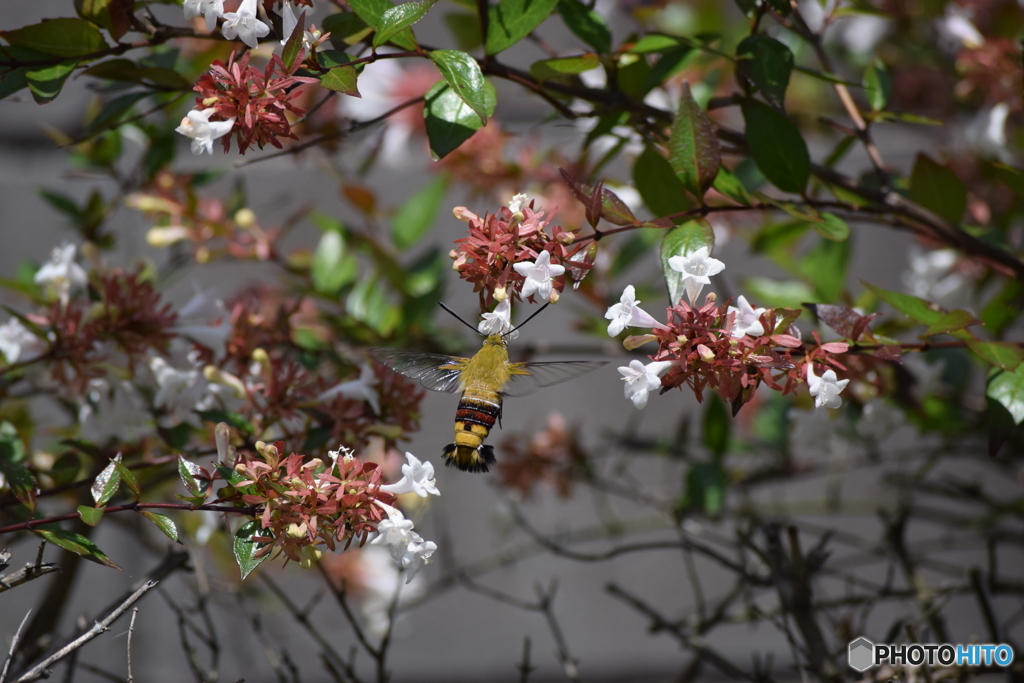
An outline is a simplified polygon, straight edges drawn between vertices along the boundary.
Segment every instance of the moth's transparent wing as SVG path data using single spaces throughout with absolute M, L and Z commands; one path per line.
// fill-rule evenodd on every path
M 374 348 L 369 351 L 371 356 L 394 371 L 404 376 L 418 381 L 424 387 L 434 391 L 453 393 L 460 391 L 462 371 L 470 359 L 460 357 L 386 348 Z
M 567 381 L 605 365 L 605 361 L 557 361 L 551 362 L 516 363 L 512 365 L 512 376 L 502 389 L 502 395 L 510 397 L 517 397 L 531 394 L 542 388 Z

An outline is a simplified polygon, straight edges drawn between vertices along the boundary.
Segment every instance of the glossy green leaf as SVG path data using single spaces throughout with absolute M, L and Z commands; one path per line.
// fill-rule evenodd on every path
M 533 63 L 530 67 L 530 74 L 538 81 L 562 78 L 578 74 L 600 67 L 600 61 L 597 55 L 592 53 L 577 56 L 546 59 Z
M 7 421 L 3 421 L 0 425 L 0 472 L 10 490 L 21 503 L 31 510 L 35 508 L 35 500 L 38 489 L 37 483 L 32 472 L 21 464 L 26 459 L 26 453 L 24 444 L 14 425 Z
M 750 194 L 738 177 L 725 167 L 721 167 L 712 186 L 716 191 L 730 199 L 742 205 L 750 205 L 752 200 Z
M 379 30 L 383 14 L 396 6 L 389 0 L 352 0 L 348 4 L 367 25 L 375 30 Z M 402 49 L 415 51 L 418 47 L 410 28 L 405 28 L 391 37 L 391 42 Z
M 433 158 L 439 160 L 456 149 L 482 127 L 481 119 L 446 82 L 438 82 L 426 93 L 426 104 L 424 112 L 427 134 Z M 484 91 L 485 97 L 485 113 L 489 116 L 493 114 L 496 98 L 496 91 L 490 83 L 485 81 Z
M 816 300 L 821 303 L 830 303 L 838 300 L 844 290 L 850 255 L 850 241 L 838 242 L 827 240 L 821 240 L 803 258 L 800 263 L 799 270 L 813 285 L 817 294 Z
M 861 283 L 880 299 L 884 301 L 898 311 L 906 315 L 916 322 L 930 327 L 945 319 L 948 312 L 934 304 L 918 297 L 884 289 L 865 283 Z M 972 338 L 968 332 L 961 330 L 954 330 L 949 334 L 960 339 L 968 340 Z
M 712 124 L 692 96 L 688 83 L 684 82 L 679 107 L 672 128 L 669 144 L 669 161 L 679 179 L 690 193 L 700 201 L 713 183 L 721 165 L 721 151 Z
M 30 68 L 26 73 L 27 83 L 34 100 L 38 104 L 46 104 L 54 100 L 60 92 L 66 80 L 73 72 L 78 63 L 74 60 L 68 60 L 50 66 Z
M 963 310 L 957 309 L 943 314 L 939 319 L 929 325 L 928 329 L 921 335 L 923 337 L 944 334 L 948 334 L 981 323 L 973 315 Z
M 1019 344 L 1011 342 L 983 341 L 970 341 L 966 344 L 972 351 L 985 361 L 1004 370 L 1013 371 L 1024 361 L 1024 353 Z
M 173 541 L 179 542 L 179 534 L 175 523 L 167 516 L 147 511 L 140 511 L 144 517 L 152 522 L 169 538 Z
M 108 47 L 98 28 L 90 22 L 80 18 L 58 18 L 12 30 L 0 32 L 0 37 L 6 39 L 10 45 L 28 48 L 51 55 L 63 57 L 78 57 L 97 52 Z
M 558 0 L 558 10 L 566 25 L 574 34 L 599 53 L 611 52 L 612 36 L 605 17 L 593 9 L 589 8 L 578 0 Z
M 97 507 L 105 506 L 118 490 L 121 482 L 121 476 L 115 464 L 122 458 L 120 452 L 96 478 L 93 483 L 91 489 L 91 494 Z
M 233 537 L 233 552 L 240 569 L 242 581 L 265 560 L 269 557 L 269 553 L 255 558 L 256 553 L 266 543 L 261 543 L 251 540 L 253 536 L 269 535 L 268 531 L 263 530 L 258 519 L 246 523 L 240 527 Z
M 654 148 L 648 146 L 637 158 L 633 167 L 633 176 L 634 184 L 648 209 L 656 216 L 668 216 L 680 213 L 692 208 L 693 204 L 686 192 L 686 189 L 676 175 L 669 161 Z
M 457 50 L 436 50 L 429 53 L 431 59 L 444 79 L 453 91 L 479 116 L 482 125 L 486 125 L 489 114 L 486 89 L 487 83 L 477 61 L 472 56 L 465 52 Z
M 303 36 L 305 28 L 305 24 L 306 12 L 301 12 L 298 20 L 290 35 L 284 37 L 286 42 L 281 54 L 281 59 L 289 71 L 293 67 L 303 47 Z
M 891 94 L 892 82 L 883 62 L 877 60 L 866 68 L 863 80 L 863 85 L 868 102 L 874 111 L 879 111 L 885 108 Z
M 989 382 L 986 395 L 1001 404 L 1011 415 L 1015 424 L 1020 425 L 1024 420 L 1024 364 L 1020 364 L 1014 372 L 1004 371 L 999 373 Z
M 712 395 L 705 411 L 702 437 L 704 444 L 712 454 L 716 462 L 720 462 L 728 448 L 731 436 L 731 419 L 724 402 L 716 395 Z
M 411 2 L 398 5 L 387 10 L 381 15 L 372 44 L 374 48 L 385 44 L 401 31 L 411 26 L 423 18 L 432 7 L 436 4 L 437 0 L 422 0 L 422 2 Z
M 764 103 L 747 98 L 741 106 L 746 128 L 746 139 L 752 157 L 765 177 L 781 190 L 798 194 L 804 192 L 810 173 L 810 159 L 806 144 L 797 128 L 786 116 Z
M 910 196 L 912 200 L 934 213 L 951 224 L 958 224 L 967 204 L 967 190 L 965 185 L 951 169 L 934 161 L 923 153 L 919 153 L 915 161 L 910 181 Z
M 355 97 L 361 97 L 357 87 L 358 73 L 354 67 L 345 65 L 336 67 L 329 70 L 320 77 L 320 82 L 323 87 Z
M 88 525 L 94 527 L 98 525 L 102 518 L 104 513 L 104 508 L 99 508 L 83 505 L 78 507 L 78 511 L 83 522 Z
M 342 267 L 346 254 L 344 238 L 338 231 L 328 230 L 323 233 L 316 249 L 311 268 L 311 277 L 314 287 L 318 293 L 329 295 L 337 294 L 346 283 L 346 274 Z
M 691 44 L 687 39 L 663 34 L 649 34 L 644 36 L 634 43 L 635 44 L 626 51 L 633 54 L 645 54 L 658 53 L 663 54 L 670 51 L 674 51 Z
M 132 493 L 137 501 L 141 495 L 141 488 L 138 479 L 134 473 L 118 459 L 115 458 L 114 465 L 124 484 Z
M 188 460 L 180 454 L 177 461 L 179 475 L 187 491 L 194 496 L 202 495 L 205 482 L 199 479 L 201 472 L 200 467 Z
M 404 251 L 418 242 L 428 233 L 435 220 L 449 182 L 449 176 L 445 174 L 436 177 L 409 198 L 399 209 L 392 223 L 392 240 L 397 249 Z
M 86 559 L 114 569 L 122 569 L 102 552 L 94 543 L 84 536 L 73 532 L 57 528 L 32 529 L 33 531 L 47 541 L 64 549 L 82 556 Z
M 827 239 L 834 241 L 844 241 L 848 239 L 850 234 L 850 230 L 848 224 L 841 218 L 832 213 L 824 212 L 820 214 L 820 220 L 811 222 L 812 227 L 820 234 Z
M 0 72 L 0 100 L 4 99 L 26 87 L 28 83 L 27 79 L 28 67 L 21 67 Z
M 758 33 L 749 36 L 739 43 L 736 50 L 736 71 L 738 80 L 759 92 L 771 103 L 779 107 L 784 106 L 785 94 L 793 68 L 794 60 L 793 54 L 785 44 L 765 34 Z
M 489 8 L 489 25 L 485 43 L 485 52 L 489 55 L 495 55 L 510 47 L 525 37 L 542 23 L 554 10 L 560 0 L 500 0 Z
M 815 291 L 806 283 L 794 280 L 776 280 L 759 277 L 752 277 L 744 280 L 744 290 L 749 296 L 769 307 L 798 308 L 805 302 L 812 301 L 815 297 Z
M 1024 310 L 1024 283 L 1019 280 L 1010 280 L 1004 286 L 1001 291 L 985 304 L 979 316 L 988 330 L 995 336 L 1000 337 L 1006 329 L 1016 321 Z
M 703 247 L 708 247 L 709 253 L 713 253 L 714 245 L 714 232 L 710 224 L 705 219 L 697 219 L 686 222 L 682 225 L 667 232 L 662 240 L 659 251 L 660 262 L 669 292 L 669 300 L 674 305 L 682 299 L 686 289 L 683 274 L 671 268 L 669 264 L 669 259 L 675 256 L 686 256 Z

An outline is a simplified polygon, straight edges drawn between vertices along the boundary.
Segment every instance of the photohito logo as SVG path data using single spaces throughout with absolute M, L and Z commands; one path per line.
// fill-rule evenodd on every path
M 1014 651 L 1008 644 L 922 644 L 892 645 L 877 645 L 861 636 L 850 643 L 848 649 L 848 660 L 850 667 L 859 672 L 863 672 L 870 668 L 883 664 L 919 666 L 925 664 L 932 666 L 1008 666 L 1014 661 Z

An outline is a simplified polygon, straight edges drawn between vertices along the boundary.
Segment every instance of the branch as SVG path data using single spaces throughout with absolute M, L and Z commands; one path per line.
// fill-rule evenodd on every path
M 135 502 L 122 505 L 105 507 L 104 514 L 126 511 L 139 511 L 145 509 L 165 509 L 191 511 L 212 511 L 254 516 L 260 513 L 261 508 L 257 506 L 243 507 L 234 507 L 210 504 L 198 505 L 183 503 L 144 503 Z M 25 530 L 30 530 L 35 527 L 81 518 L 81 513 L 77 512 L 49 518 L 33 520 L 0 528 L 0 535 Z
M 53 572 L 60 570 L 60 566 L 54 563 L 46 562 L 42 562 L 42 550 L 46 543 L 42 543 L 35 563 L 26 563 L 23 568 L 9 574 L 0 576 L 0 593 L 9 590 L 17 586 Z M 6 553 L 10 551 L 3 551 Z
M 115 621 L 159 583 L 155 581 L 148 581 L 116 608 L 104 619 L 95 623 L 91 629 L 35 666 L 17 680 L 17 683 L 26 683 L 48 677 L 51 673 L 49 667 L 78 649 L 108 630 L 111 623 Z

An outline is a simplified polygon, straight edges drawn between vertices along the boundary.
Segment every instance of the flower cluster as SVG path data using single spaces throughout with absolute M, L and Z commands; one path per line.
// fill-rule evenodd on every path
M 563 416 L 557 412 L 550 414 L 546 428 L 533 435 L 529 442 L 524 444 L 522 439 L 515 436 L 505 439 L 502 444 L 502 458 L 498 465 L 502 486 L 518 489 L 527 497 L 531 495 L 536 484 L 541 481 L 548 481 L 562 498 L 567 498 L 571 496 L 573 482 L 586 466 L 587 456 L 580 443 L 576 430 L 568 427 Z
M 218 60 L 213 63 L 210 70 L 199 79 L 194 88 L 201 95 L 196 99 L 202 120 L 194 120 L 196 112 L 190 114 L 190 126 L 183 122 L 178 131 L 193 138 L 193 153 L 212 150 L 212 139 L 221 137 L 225 153 L 230 147 L 229 131 L 234 133 L 241 154 L 253 145 L 263 148 L 267 143 L 281 149 L 280 138 L 297 138 L 285 113 L 301 116 L 306 112 L 293 102 L 301 93 L 300 85 L 318 82 L 315 78 L 294 75 L 303 62 L 298 57 L 291 68 L 287 68 L 279 56 L 273 55 L 263 72 L 249 64 L 249 53 L 245 52 L 239 59 L 234 52 L 226 64 Z M 215 114 L 224 122 L 234 121 L 233 127 L 226 130 L 209 119 Z
M 556 225 L 547 233 L 550 219 L 545 220 L 543 212 L 534 211 L 532 202 L 527 205 L 526 195 L 517 195 L 507 207 L 502 207 L 498 213 L 480 217 L 463 207 L 455 208 L 455 216 L 469 223 L 469 235 L 456 241 L 457 248 L 450 253 L 460 277 L 474 284 L 474 291 L 480 292 L 482 306 L 488 309 L 493 301 L 502 301 L 509 297 L 537 302 L 556 301 L 564 288 L 567 272 L 578 281 L 590 266 L 582 260 L 572 260 L 583 246 L 575 243 L 575 234 Z
M 689 302 L 681 300 L 667 310 L 667 320 L 663 324 L 639 307 L 633 286 L 626 287 L 618 303 L 610 306 L 605 316 L 609 321 L 608 334 L 615 337 L 628 327 L 650 328 L 652 333 L 628 338 L 623 342 L 630 350 L 650 341 L 658 341 L 658 350 L 649 356 L 653 362 L 646 365 L 637 359 L 619 368 L 624 384 L 624 395 L 639 409 L 645 407 L 652 391 L 687 385 L 700 402 L 706 389 L 714 390 L 737 411 L 754 396 L 755 389 L 763 383 L 775 390 L 788 393 L 805 380 L 817 407 L 839 408 L 842 403 L 839 395 L 850 379 L 839 380 L 835 370 L 847 370 L 834 356 L 849 350 L 845 342 L 822 343 L 815 333 L 816 345 L 796 361 L 791 350 L 805 348 L 799 332 L 792 324 L 800 312 L 783 309 L 753 308 L 743 295 L 737 298 L 738 306 L 718 305 L 715 294 L 708 294 L 703 305 L 695 304 L 701 290 L 726 266 L 711 256 L 707 247 L 668 259 L 669 267 L 679 273 Z M 814 372 L 815 362 L 826 367 L 821 377 Z
M 225 472 L 231 485 L 221 493 L 223 498 L 257 508 L 261 530 L 250 538 L 261 545 L 253 558 L 284 555 L 288 560 L 303 563 L 319 558 L 322 546 L 333 551 L 339 546 L 346 550 L 355 540 L 362 546 L 374 533 L 373 545 L 385 545 L 409 573 L 409 580 L 428 562 L 437 545 L 412 532 L 413 524 L 395 507 L 396 495 L 406 491 L 438 495 L 431 463 L 422 463 L 407 452 L 408 465 L 403 468 L 404 478 L 395 484 L 385 485 L 378 464 L 360 461 L 346 448 L 330 452 L 330 463 L 295 453 L 283 456 L 284 443 L 256 442 L 256 453 L 238 452 L 232 471 Z

